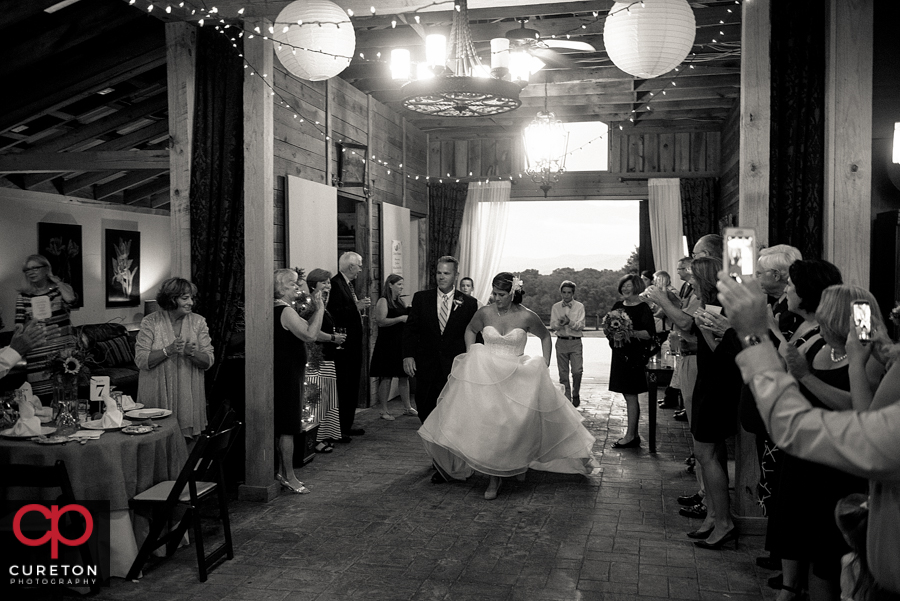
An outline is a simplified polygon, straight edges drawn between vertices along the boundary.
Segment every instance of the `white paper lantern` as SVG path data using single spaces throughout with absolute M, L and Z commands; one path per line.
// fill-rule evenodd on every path
M 287 70 L 299 78 L 312 81 L 326 80 L 339 74 L 350 64 L 355 50 L 355 33 L 349 17 L 345 11 L 335 4 L 326 0 L 297 0 L 284 8 L 278 15 L 272 36 L 276 43 L 276 55 Z
M 604 43 L 609 56 L 616 66 L 625 72 L 640 78 L 650 79 L 671 71 L 683 61 L 692 47 L 695 38 L 696 26 L 693 11 L 686 0 L 644 0 L 640 3 L 616 2 L 611 9 L 604 26 Z

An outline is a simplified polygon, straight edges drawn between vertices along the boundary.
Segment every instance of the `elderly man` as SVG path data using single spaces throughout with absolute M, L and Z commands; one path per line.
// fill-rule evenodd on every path
M 360 376 L 363 358 L 363 327 L 360 312 L 371 305 L 369 297 L 358 299 L 353 286 L 354 281 L 362 270 L 362 256 L 354 252 L 344 252 L 339 259 L 339 272 L 331 280 L 332 287 L 327 306 L 336 327 L 346 328 L 346 338 L 341 350 L 337 351 L 335 362 L 337 381 L 340 428 L 342 436 L 339 441 L 346 443 L 351 441 L 351 436 L 363 435 L 365 431 L 361 428 L 352 428 L 359 395 Z
M 804 319 L 788 310 L 787 301 L 785 290 L 789 277 L 789 267 L 795 262 L 803 259 L 800 250 L 792 246 L 781 244 L 760 250 L 755 276 L 763 291 L 768 295 L 773 314 L 784 337 L 789 340 Z
M 556 351 L 559 379 L 565 390 L 565 395 L 577 408 L 580 404 L 580 388 L 583 372 L 583 361 L 582 336 L 585 323 L 585 310 L 584 305 L 575 299 L 576 283 L 566 280 L 561 283 L 559 288 L 562 299 L 551 307 L 551 313 L 549 329 L 557 334 Z M 569 375 L 571 365 L 572 379 L 570 388 Z
M 900 594 L 900 571 L 896 568 L 900 553 L 900 436 L 900 403 L 867 411 L 831 411 L 813 407 L 800 391 L 796 380 L 783 369 L 780 357 L 768 336 L 768 309 L 762 287 L 752 279 L 740 284 L 733 281 L 724 270 L 719 276 L 719 298 L 728 313 L 731 325 L 742 340 L 745 349 L 735 358 L 744 380 L 752 389 L 760 414 L 777 445 L 792 455 L 839 469 L 870 480 L 866 548 L 868 567 L 875 581 L 875 594 L 870 593 L 869 598 L 893 598 Z M 848 341 L 848 346 L 859 343 L 855 340 Z
M 0 378 L 5 377 L 10 370 L 33 348 L 46 344 L 47 337 L 43 321 L 31 320 L 23 328 L 20 324 L 16 329 L 9 345 L 0 350 Z

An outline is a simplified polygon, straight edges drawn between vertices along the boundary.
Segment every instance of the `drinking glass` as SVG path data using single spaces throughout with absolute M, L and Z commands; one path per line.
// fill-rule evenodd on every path
M 347 331 L 346 327 L 335 327 L 334 330 L 335 334 L 341 334 L 345 335 Z M 342 350 L 344 349 L 341 342 L 335 349 Z

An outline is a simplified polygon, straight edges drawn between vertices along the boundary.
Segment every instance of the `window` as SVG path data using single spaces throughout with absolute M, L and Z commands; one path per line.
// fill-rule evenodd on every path
M 565 167 L 567 172 L 580 171 L 608 171 L 609 129 L 607 124 L 599 121 L 593 122 L 565 123 L 565 128 L 569 132 L 568 147 L 569 156 L 567 158 Z

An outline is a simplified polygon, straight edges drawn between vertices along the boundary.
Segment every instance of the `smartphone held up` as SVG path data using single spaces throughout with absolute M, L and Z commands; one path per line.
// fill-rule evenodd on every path
M 756 237 L 754 228 L 726 228 L 724 234 L 724 249 L 723 264 L 728 271 L 729 275 L 740 283 L 743 277 L 751 276 L 755 273 L 756 253 Z
M 869 302 L 862 300 L 857 300 L 852 302 L 852 317 L 858 338 L 861 344 L 865 345 L 872 341 L 871 307 Z

